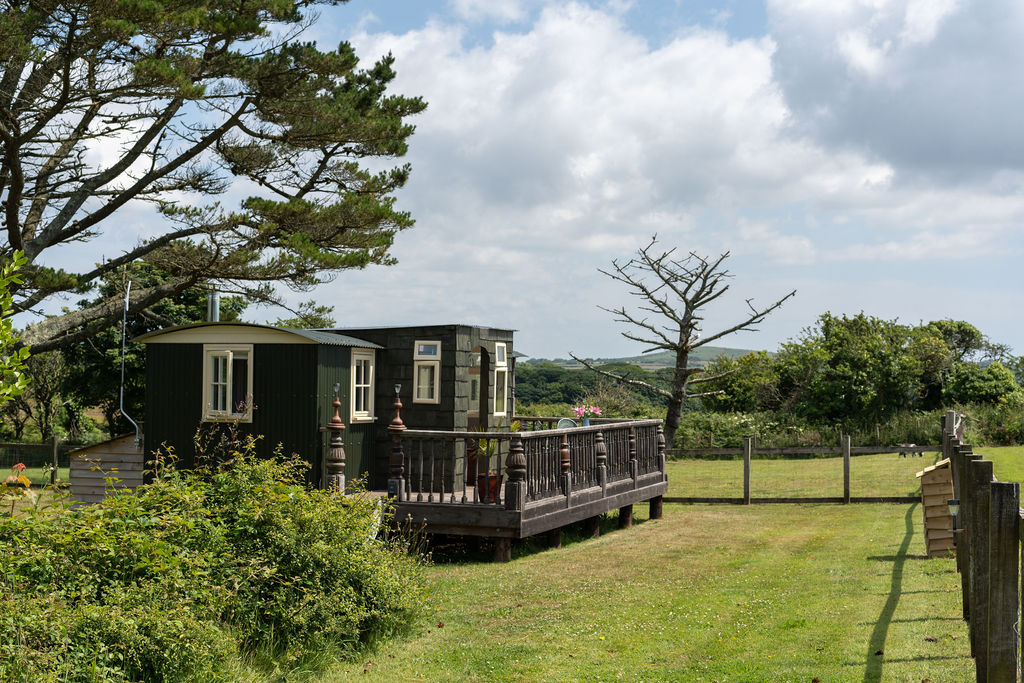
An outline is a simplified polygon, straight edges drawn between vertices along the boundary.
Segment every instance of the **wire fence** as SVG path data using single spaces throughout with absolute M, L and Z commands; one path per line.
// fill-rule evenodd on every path
M 673 463 L 666 500 L 685 502 L 792 502 L 810 501 L 861 502 L 889 500 L 894 502 L 920 498 L 920 482 L 915 474 L 936 461 L 942 448 L 935 446 L 845 447 L 806 447 L 754 449 L 750 443 L 745 449 L 674 449 L 668 453 L 678 460 Z
M 82 444 L 54 440 L 49 443 L 22 443 L 0 442 L 0 473 L 5 472 L 18 463 L 24 464 L 28 469 L 35 469 L 53 465 L 56 457 L 56 464 L 58 468 L 66 468 L 70 466 L 70 452 L 82 446 Z

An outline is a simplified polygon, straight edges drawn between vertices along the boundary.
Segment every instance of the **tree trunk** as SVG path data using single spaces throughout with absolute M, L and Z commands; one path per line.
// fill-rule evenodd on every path
M 681 411 L 686 395 L 673 393 L 673 396 L 669 399 L 664 428 L 665 443 L 667 448 L 674 448 L 675 436 L 681 421 Z
M 671 395 L 668 404 L 664 427 L 664 432 L 666 448 L 675 448 L 675 436 L 681 421 L 681 412 L 686 399 L 687 387 L 689 377 L 688 366 L 689 348 L 680 348 L 677 353 Z

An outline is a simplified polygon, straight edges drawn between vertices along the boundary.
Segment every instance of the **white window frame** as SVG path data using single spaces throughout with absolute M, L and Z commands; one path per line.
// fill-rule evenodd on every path
M 413 403 L 428 404 L 440 404 L 441 351 L 441 342 L 437 340 L 415 340 L 413 354 Z M 421 397 L 419 379 L 421 367 L 430 367 L 433 371 L 433 390 L 429 396 Z M 434 347 L 434 353 L 421 353 L 421 347 Z
M 505 416 L 508 412 L 508 373 L 507 348 L 505 343 L 495 343 L 495 361 L 494 380 L 493 384 L 494 390 L 494 416 Z M 499 385 L 498 378 L 500 374 L 502 376 L 501 391 L 501 410 L 499 410 Z
M 351 422 L 371 422 L 375 420 L 374 409 L 375 381 L 375 353 L 373 349 L 352 348 L 351 357 L 351 377 L 350 418 Z M 367 376 L 362 383 L 357 383 L 357 367 L 366 362 Z M 357 396 L 362 391 L 366 397 L 364 410 L 357 410 Z
M 203 344 L 203 402 L 202 419 L 208 421 L 236 420 L 248 423 L 252 423 L 252 410 L 253 374 L 254 357 L 252 344 Z M 212 360 L 216 357 L 225 358 L 227 365 L 228 410 L 217 410 L 213 408 L 214 391 L 213 387 Z M 233 384 L 233 361 L 236 354 L 245 354 L 247 360 L 246 395 L 242 397 L 236 397 L 230 394 Z M 243 402 L 245 406 L 245 412 L 235 412 L 234 407 Z

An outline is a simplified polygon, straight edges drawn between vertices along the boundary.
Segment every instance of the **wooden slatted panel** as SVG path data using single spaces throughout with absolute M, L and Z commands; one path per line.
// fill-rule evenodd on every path
M 143 455 L 136 445 L 134 436 L 125 436 L 72 452 L 71 457 L 70 478 L 73 498 L 81 502 L 91 503 L 101 501 L 108 488 L 131 490 L 143 483 Z

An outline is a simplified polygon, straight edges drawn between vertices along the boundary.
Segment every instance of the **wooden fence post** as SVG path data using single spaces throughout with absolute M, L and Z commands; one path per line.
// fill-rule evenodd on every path
M 843 461 L 844 485 L 844 504 L 849 504 L 851 496 L 850 477 L 851 436 L 845 433 L 842 437 L 841 442 Z
M 963 617 L 965 621 L 970 621 L 971 597 L 970 589 L 971 563 L 970 542 L 971 543 L 970 521 L 973 511 L 973 492 L 971 484 L 969 467 L 970 463 L 981 458 L 972 453 L 972 446 L 966 445 L 958 448 L 961 486 L 960 497 L 960 509 L 958 526 L 961 531 L 958 539 L 957 554 L 960 567 L 963 608 Z
M 1019 484 L 1015 482 L 992 482 L 991 487 L 990 532 L 989 550 L 990 566 L 988 649 L 988 681 L 1016 683 L 1017 663 L 1017 635 L 1018 583 L 1019 579 L 1018 556 Z
M 50 475 L 50 485 L 56 485 L 57 481 L 57 472 L 59 465 L 59 438 L 55 433 L 52 438 L 52 467 Z
M 970 463 L 970 479 L 972 491 L 972 510 L 969 533 L 971 537 L 970 544 L 971 563 L 970 572 L 971 585 L 970 628 L 972 643 L 972 651 L 976 664 L 977 681 L 984 683 L 988 681 L 988 669 L 989 591 L 990 586 L 989 569 L 990 488 L 992 480 L 993 462 L 985 460 L 977 460 Z
M 753 446 L 753 440 L 750 438 L 745 438 L 743 444 L 744 471 L 743 478 L 743 503 L 748 506 L 751 502 L 750 484 L 751 462 Z

